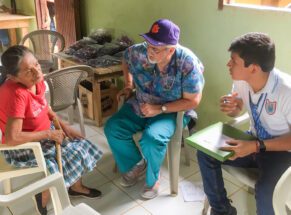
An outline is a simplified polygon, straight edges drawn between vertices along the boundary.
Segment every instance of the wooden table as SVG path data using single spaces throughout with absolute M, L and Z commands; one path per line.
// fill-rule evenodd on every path
M 28 33 L 28 29 L 30 25 L 30 21 L 34 19 L 36 17 L 32 16 L 27 16 L 14 14 L 4 13 L 0 13 L 0 29 L 8 29 L 11 45 L 15 45 L 19 43 L 17 43 L 16 28 L 20 28 L 21 30 L 21 37 L 22 37 Z
M 123 76 L 122 67 L 121 69 L 121 65 L 122 64 L 108 67 L 102 67 L 94 68 L 94 72 L 93 77 L 89 78 L 93 85 L 93 103 L 94 119 L 98 127 L 102 126 L 104 117 L 105 117 L 102 112 L 101 102 L 102 94 L 101 86 L 101 82 L 106 81 L 111 81 L 114 79 L 116 85 L 116 79 Z M 73 57 L 64 53 L 61 52 L 59 53 L 52 54 L 55 56 L 60 60 L 60 67 L 64 68 L 65 67 L 84 64 Z M 113 112 L 117 111 L 117 102 L 115 94 L 113 98 L 114 100 L 114 110 Z

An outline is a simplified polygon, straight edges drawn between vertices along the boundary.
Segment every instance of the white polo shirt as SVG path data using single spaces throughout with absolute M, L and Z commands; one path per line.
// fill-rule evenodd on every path
M 276 69 L 273 69 L 270 73 L 268 80 L 264 88 L 255 94 L 254 92 L 247 82 L 243 81 L 233 81 L 233 92 L 238 92 L 238 97 L 242 99 L 245 107 L 250 115 L 251 122 L 250 129 L 254 135 L 256 132 L 254 126 L 254 122 L 251 111 L 249 101 L 249 93 L 253 104 L 257 104 L 262 93 L 262 98 L 258 105 L 258 113 L 262 112 L 261 113 L 259 118 L 263 126 L 268 133 L 273 136 L 280 136 L 289 132 L 290 132 L 291 118 L 291 76 Z

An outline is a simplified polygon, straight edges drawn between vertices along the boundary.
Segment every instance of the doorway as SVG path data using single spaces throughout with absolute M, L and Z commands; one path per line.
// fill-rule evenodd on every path
M 64 36 L 65 40 L 65 47 L 67 48 L 81 38 L 80 25 L 80 0 L 35 0 L 36 16 L 38 29 L 56 30 Z

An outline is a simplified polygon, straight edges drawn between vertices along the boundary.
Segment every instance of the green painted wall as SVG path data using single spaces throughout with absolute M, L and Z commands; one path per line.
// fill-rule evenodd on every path
M 35 9 L 34 0 L 16 0 L 16 3 L 17 13 L 27 15 L 35 15 Z M 10 8 L 10 0 L 3 0 L 4 5 L 5 5 Z
M 221 11 L 217 11 L 217 0 L 205 0 L 201 1 L 185 0 L 149 0 L 143 1 L 139 0 L 81 0 L 81 19 L 83 35 L 87 35 L 93 29 L 104 27 L 114 28 L 118 34 L 124 32 L 135 39 L 138 42 L 142 41 L 138 34 L 148 31 L 152 22 L 159 18 L 169 18 L 181 27 L 181 38 L 180 43 L 192 49 L 202 61 L 205 66 L 205 74 L 206 84 L 202 102 L 198 110 L 199 114 L 199 128 L 204 127 L 213 122 L 228 119 L 219 112 L 218 100 L 221 95 L 228 93 L 231 87 L 231 82 L 226 65 L 229 57 L 227 49 L 231 40 L 235 37 L 247 32 L 254 31 L 260 31 L 268 33 L 274 40 L 276 44 L 277 56 L 276 66 L 282 70 L 291 72 L 290 54 L 291 46 L 291 13 L 287 12 L 269 11 L 265 11 L 241 8 L 226 7 Z
M 35 7 L 34 0 L 16 0 L 16 2 L 17 14 L 21 14 L 26 15 L 35 16 Z M 29 28 L 29 31 L 32 31 L 37 29 L 37 26 L 36 19 L 33 21 L 31 21 L 31 24 Z M 3 2 L 5 6 L 9 7 L 10 9 L 10 0 L 4 0 Z M 21 39 L 20 37 L 20 33 L 18 32 L 19 41 Z
M 35 16 L 35 5 L 34 0 L 16 0 L 17 12 L 18 13 L 22 14 L 27 15 Z M 36 18 L 35 20 L 31 22 L 31 27 L 30 25 L 29 31 L 32 31 L 37 29 L 37 27 Z

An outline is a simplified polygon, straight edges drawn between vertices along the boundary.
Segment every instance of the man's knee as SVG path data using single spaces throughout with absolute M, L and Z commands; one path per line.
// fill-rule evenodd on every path
M 197 155 L 198 162 L 200 162 L 206 159 L 207 157 L 205 153 L 199 150 L 197 150 L 196 157 Z
M 108 133 L 109 135 L 111 128 L 110 130 L 111 125 L 110 120 L 109 118 L 108 121 L 105 123 L 104 128 L 104 133 L 106 137 L 108 137 Z
M 213 167 L 217 165 L 217 164 L 221 164 L 221 162 L 212 157 L 205 153 L 199 150 L 197 150 L 197 158 L 199 165 L 203 164 L 207 164 L 209 166 L 210 164 L 212 168 Z
M 107 138 L 111 136 L 112 135 L 112 131 L 115 131 L 117 126 L 118 126 L 118 122 L 117 122 L 116 118 L 112 117 L 108 119 L 104 126 L 104 131 L 105 135 Z
M 170 137 L 167 135 L 165 135 L 161 132 L 154 131 L 150 130 L 144 130 L 142 137 L 142 138 L 146 143 L 144 144 L 150 145 L 150 144 L 155 146 L 166 147 L 168 142 L 170 141 Z

